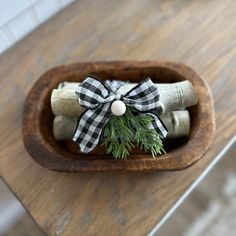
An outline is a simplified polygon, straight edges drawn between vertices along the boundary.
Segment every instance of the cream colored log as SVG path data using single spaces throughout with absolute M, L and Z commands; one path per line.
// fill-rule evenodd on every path
M 162 115 L 169 111 L 184 109 L 185 108 L 196 104 L 198 100 L 195 92 L 192 85 L 189 81 L 182 81 L 182 82 L 167 84 L 158 84 L 160 95 L 160 101 L 162 105 Z M 54 89 L 51 96 L 51 104 L 52 110 L 55 115 L 70 116 L 79 116 L 84 109 L 80 106 L 78 101 L 77 96 L 74 91 L 78 83 L 74 83 L 64 82 L 58 86 L 58 89 Z M 135 83 L 127 83 L 118 90 L 122 94 L 126 93 L 136 85 Z
M 175 111 L 166 113 L 162 118 L 162 120 L 168 129 L 168 133 L 167 138 L 174 138 L 187 136 L 189 135 L 190 127 L 190 121 L 189 112 L 185 110 L 183 111 Z M 56 140 L 71 140 L 75 131 L 77 122 L 77 118 L 73 117 L 60 116 L 56 116 L 54 119 L 53 124 L 53 130 L 54 136 Z

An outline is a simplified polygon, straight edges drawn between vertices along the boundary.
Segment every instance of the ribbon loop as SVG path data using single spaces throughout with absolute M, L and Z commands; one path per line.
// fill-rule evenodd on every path
M 124 96 L 124 102 L 125 102 L 127 106 L 129 106 L 133 107 L 139 111 L 149 111 L 154 109 L 158 107 L 159 105 L 159 94 L 158 87 L 152 82 L 150 78 L 147 78 L 147 79 L 138 84 L 125 95 Z
M 103 103 L 109 102 L 113 99 L 115 99 L 115 96 L 110 88 L 104 83 L 103 82 L 91 77 L 87 77 L 77 88 L 75 92 L 77 94 L 79 102 L 81 106 L 89 109 L 93 109 L 97 107 L 99 105 Z

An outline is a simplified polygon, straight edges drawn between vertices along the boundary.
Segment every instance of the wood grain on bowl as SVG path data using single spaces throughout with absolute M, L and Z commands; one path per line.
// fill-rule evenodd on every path
M 23 138 L 25 147 L 34 160 L 46 167 L 53 170 L 70 172 L 85 171 L 139 171 L 162 170 L 178 170 L 183 169 L 191 165 L 200 159 L 209 146 L 212 140 L 215 128 L 213 103 L 211 93 L 207 85 L 194 70 L 182 64 L 166 62 L 132 62 L 125 61 L 121 62 L 105 62 L 81 63 L 65 65 L 54 68 L 42 75 L 30 91 L 26 99 L 23 116 Z M 51 110 L 50 101 L 51 92 L 55 88 L 63 81 L 79 82 L 89 75 L 93 75 L 103 80 L 128 80 L 132 82 L 137 82 L 149 77 L 156 83 L 169 83 L 188 80 L 192 83 L 199 99 L 198 104 L 189 108 L 191 122 L 190 137 L 183 139 L 166 140 L 165 143 L 166 154 L 153 159 L 150 154 L 141 151 L 137 149 L 131 153 L 128 159 L 124 160 L 115 160 L 110 156 L 106 155 L 105 150 L 101 147 L 96 148 L 93 152 L 87 155 L 78 152 L 78 148 L 76 144 L 71 141 L 63 141 L 57 142 L 53 136 L 52 126 L 54 116 Z

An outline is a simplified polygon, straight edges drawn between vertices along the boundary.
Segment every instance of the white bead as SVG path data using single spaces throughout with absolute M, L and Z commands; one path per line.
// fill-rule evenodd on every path
M 120 100 L 117 100 L 113 102 L 111 106 L 111 110 L 114 115 L 118 116 L 122 116 L 126 111 L 126 106 L 124 102 Z

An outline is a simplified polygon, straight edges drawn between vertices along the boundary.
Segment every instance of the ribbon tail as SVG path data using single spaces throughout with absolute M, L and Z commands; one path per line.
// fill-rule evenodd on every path
M 107 103 L 99 106 L 99 108 L 86 110 L 79 118 L 77 123 L 77 127 L 74 135 L 73 140 L 79 144 L 81 152 L 85 153 L 89 153 L 90 152 L 99 144 L 102 131 L 104 127 L 108 121 L 111 115 L 111 112 L 109 111 L 110 105 L 111 104 Z
M 154 113 L 147 113 L 147 114 L 152 116 L 154 118 L 154 122 L 152 124 L 152 128 L 154 129 L 164 138 L 166 137 L 168 133 L 168 129 L 167 128 L 161 119 Z

